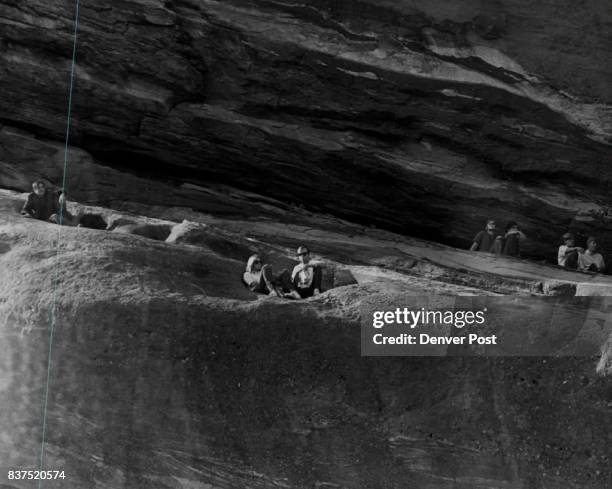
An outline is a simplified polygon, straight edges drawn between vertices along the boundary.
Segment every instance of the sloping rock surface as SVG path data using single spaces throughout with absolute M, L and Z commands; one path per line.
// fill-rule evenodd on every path
M 605 341 L 596 334 L 610 324 L 608 298 L 562 299 L 557 307 L 543 298 L 530 298 L 529 310 L 517 311 L 516 299 L 509 300 L 505 316 L 532 318 L 535 330 L 555 336 L 546 323 L 553 315 L 562 335 L 573 329 L 578 341 L 591 341 L 592 356 L 580 358 L 361 358 L 358 333 L 363 306 L 399 304 L 426 289 L 455 295 L 475 290 L 365 264 L 365 251 L 354 248 L 339 222 L 332 231 L 311 227 L 321 249 L 316 258 L 354 273 L 360 284 L 339 287 L 307 301 L 285 301 L 273 297 L 258 298 L 239 283 L 245 254 L 257 249 L 276 265 L 290 264 L 286 242 L 294 232 L 270 221 L 233 223 L 193 212 L 190 222 L 175 223 L 168 242 L 133 233 L 62 227 L 22 218 L 13 213 L 20 196 L 4 194 L 0 202 L 0 267 L 0 351 L 0 470 L 37 468 L 40 452 L 42 405 L 49 355 L 49 336 L 54 325 L 46 431 L 45 467 L 64 469 L 67 476 L 60 487 L 185 489 L 216 488 L 380 487 L 381 481 L 391 488 L 502 489 L 524 487 L 541 489 L 608 488 L 612 479 L 609 460 L 612 391 L 608 379 L 595 374 L 599 348 Z M 130 222 L 139 229 L 171 223 L 172 208 L 162 220 L 97 208 L 108 222 Z M 357 251 L 359 263 L 340 259 L 339 251 Z M 589 316 L 582 331 L 575 328 L 577 320 Z M 355 243 L 375 239 L 352 235 Z M 601 313 L 588 312 L 596 304 Z

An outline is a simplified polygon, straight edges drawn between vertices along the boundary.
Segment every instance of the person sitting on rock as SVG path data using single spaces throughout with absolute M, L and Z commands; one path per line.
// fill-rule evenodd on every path
M 562 237 L 564 244 L 560 245 L 558 251 L 558 265 L 573 270 L 577 269 L 578 263 L 578 255 L 584 252 L 584 248 L 575 246 L 574 234 L 567 232 Z
M 288 270 L 284 269 L 278 274 L 274 274 L 271 265 L 263 263 L 259 255 L 255 254 L 248 259 L 243 277 L 243 281 L 249 288 L 253 292 L 262 294 L 275 295 L 279 297 L 283 297 L 296 299 L 301 298 L 293 288 Z
M 495 232 L 496 228 L 496 224 L 494 220 L 488 220 L 485 227 L 485 230 L 481 231 L 474 237 L 473 242 L 470 248 L 470 251 L 492 252 L 501 251 L 501 245 L 498 240 L 497 244 Z M 496 244 L 499 249 L 496 251 Z
M 506 231 L 504 236 L 502 239 L 503 244 L 501 252 L 504 255 L 516 257 L 520 257 L 520 241 L 525 238 L 525 236 L 520 229 L 518 225 L 515 221 L 509 221 L 506 226 Z
M 587 248 L 584 252 L 579 254 L 578 259 L 578 268 L 580 271 L 593 272 L 600 272 L 604 270 L 605 266 L 604 260 L 601 254 L 596 252 L 597 244 L 595 237 L 589 237 L 587 240 Z
M 47 190 L 45 183 L 41 181 L 35 181 L 32 185 L 33 192 L 29 194 L 21 212 L 23 216 L 45 221 L 49 221 L 50 218 L 59 212 L 59 193 L 56 191 Z
M 60 224 L 76 226 L 79 220 L 77 216 L 72 216 L 67 210 L 65 206 L 65 195 L 62 191 L 54 190 L 48 190 L 43 181 L 35 181 L 32 185 L 33 192 L 29 194 L 21 212 L 22 216 Z
M 291 277 L 293 283 L 297 291 L 301 298 L 306 298 L 318 295 L 321 291 L 322 271 L 320 266 L 310 262 L 310 253 L 307 247 L 301 245 L 297 250 L 297 255 L 300 263 L 294 267 Z

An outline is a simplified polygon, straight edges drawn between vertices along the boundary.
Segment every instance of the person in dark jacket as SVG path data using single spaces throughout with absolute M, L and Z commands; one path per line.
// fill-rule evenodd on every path
M 524 234 L 521 231 L 518 225 L 515 221 L 509 221 L 506 227 L 506 231 L 503 240 L 502 254 L 507 256 L 520 257 L 520 241 L 524 238 Z
M 73 226 L 77 226 L 80 218 L 69 213 L 65 205 L 65 194 L 61 191 L 48 189 L 43 181 L 35 181 L 32 185 L 33 192 L 29 194 L 21 212 L 23 216 L 40 220 L 61 224 Z
M 57 191 L 48 190 L 44 182 L 40 181 L 35 181 L 32 185 L 33 192 L 29 194 L 21 212 L 23 216 L 45 221 L 49 221 L 51 217 L 59 213 L 60 207 L 59 199 L 60 195 Z
M 470 248 L 470 251 L 495 252 L 497 247 L 495 231 L 496 229 L 496 224 L 494 220 L 488 220 L 484 230 L 477 233 Z

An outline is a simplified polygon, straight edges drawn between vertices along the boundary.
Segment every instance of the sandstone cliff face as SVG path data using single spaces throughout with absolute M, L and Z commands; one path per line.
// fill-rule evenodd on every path
M 610 6 L 607 2 L 528 1 L 314 1 L 108 0 L 82 4 L 67 181 L 73 199 L 114 208 L 99 210 L 115 232 L 63 229 L 17 217 L 18 196 L 0 198 L 0 351 L 0 468 L 33 467 L 38 457 L 50 318 L 53 310 L 59 328 L 54 347 L 46 462 L 66 469 L 68 488 L 369 487 L 468 488 L 604 489 L 610 487 L 610 384 L 595 373 L 609 373 L 611 348 L 604 335 L 610 324 L 605 307 L 576 330 L 575 318 L 587 318 L 590 298 L 553 309 L 539 296 L 528 311 L 510 305 L 506 313 L 535 318 L 539 333 L 545 334 L 552 314 L 592 355 L 578 359 L 361 359 L 355 334 L 364 302 L 394 303 L 425 291 L 455 294 L 609 295 L 610 281 L 515 260 L 493 260 L 405 236 L 465 246 L 487 217 L 519 220 L 530 239 L 526 252 L 537 257 L 553 257 L 558 235 L 567 228 L 598 236 L 612 250 L 608 196 L 610 173 Z M 0 187 L 26 190 L 34 177 L 61 180 L 73 13 L 72 1 L 2 1 L 0 13 Z M 358 281 L 299 304 L 255 298 L 237 281 L 247 255 L 257 249 L 284 267 L 291 249 L 304 241 L 337 270 L 348 271 Z M 206 227 L 186 237 L 184 217 Z M 401 236 L 340 221 L 337 217 L 398 232 Z
M 519 220 L 530 239 L 525 252 L 551 259 L 560 233 L 568 229 L 599 236 L 603 246 L 612 249 L 609 202 L 612 118 L 610 111 L 612 68 L 610 52 L 611 7 L 604 0 L 578 4 L 566 0 L 535 3 L 517 0 L 440 2 L 309 1 L 300 3 L 257 0 L 106 1 L 82 5 L 80 21 L 68 186 L 75 197 L 97 203 L 126 198 L 150 203 L 159 200 L 206 210 L 211 201 L 181 186 L 186 182 L 204 187 L 221 184 L 361 222 L 454 245 L 466 245 L 487 217 Z M 34 175 L 57 179 L 61 168 L 73 15 L 72 2 L 4 2 L 0 8 L 2 30 L 0 122 L 0 185 L 23 190 Z

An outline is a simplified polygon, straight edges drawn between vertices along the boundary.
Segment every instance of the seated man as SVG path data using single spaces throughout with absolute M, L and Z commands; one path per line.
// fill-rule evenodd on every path
M 291 279 L 287 270 L 283 270 L 278 275 L 274 275 L 271 265 L 267 264 L 264 265 L 259 255 L 256 254 L 249 257 L 243 277 L 243 281 L 249 288 L 252 292 L 296 299 L 300 297 L 291 285 Z
M 65 207 L 65 196 L 62 191 L 48 190 L 44 182 L 40 181 L 36 181 L 32 184 L 33 192 L 29 194 L 21 212 L 23 216 L 51 222 L 58 224 L 77 226 L 79 218 L 70 214 Z
M 587 250 L 579 254 L 578 259 L 578 268 L 580 271 L 595 272 L 601 272 L 605 267 L 605 265 L 602 254 L 596 252 L 597 247 L 597 243 L 594 237 L 589 237 L 587 240 Z
M 297 255 L 300 263 L 294 267 L 291 277 L 292 281 L 298 292 L 301 298 L 306 298 L 317 295 L 321 292 L 322 273 L 320 266 L 310 263 L 310 254 L 308 248 L 304 246 L 300 246 L 297 251 Z
M 495 235 L 496 225 L 494 220 L 488 220 L 484 230 L 477 233 L 470 248 L 470 251 L 495 252 L 501 252 L 501 245 L 498 239 L 496 242 L 496 233 Z
M 519 225 L 514 221 L 509 221 L 506 227 L 506 231 L 504 236 L 499 238 L 502 240 L 503 244 L 501 252 L 504 255 L 520 258 L 520 244 L 521 240 L 525 239 L 525 236 L 520 229 Z
M 558 250 L 558 265 L 562 266 L 562 267 L 575 270 L 578 265 L 578 256 L 585 251 L 582 247 L 576 247 L 573 234 L 568 232 L 562 236 L 563 243 Z

